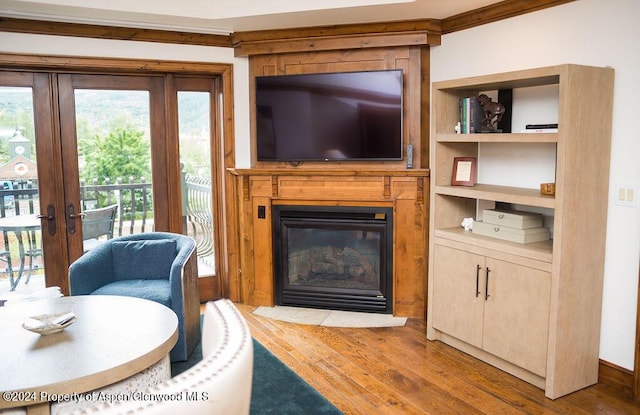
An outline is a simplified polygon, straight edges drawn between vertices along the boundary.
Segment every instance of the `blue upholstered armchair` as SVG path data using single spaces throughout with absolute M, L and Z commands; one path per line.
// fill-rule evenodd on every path
M 119 295 L 143 298 L 158 302 L 170 308 L 177 314 L 179 323 L 179 335 L 177 343 L 171 352 L 171 361 L 179 361 L 186 360 L 200 340 L 199 301 L 197 274 L 196 244 L 192 238 L 179 234 L 159 232 L 152 232 L 125 236 L 105 241 L 86 253 L 69 267 L 70 295 Z

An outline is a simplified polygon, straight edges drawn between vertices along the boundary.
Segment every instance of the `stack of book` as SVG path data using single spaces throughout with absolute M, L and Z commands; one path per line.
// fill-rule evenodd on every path
M 482 129 L 483 125 L 484 114 L 480 103 L 475 95 L 474 97 L 465 97 L 460 99 L 460 134 L 466 134 L 477 133 Z

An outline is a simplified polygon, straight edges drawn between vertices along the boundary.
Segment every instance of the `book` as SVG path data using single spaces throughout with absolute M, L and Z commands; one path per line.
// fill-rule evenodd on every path
M 461 133 L 464 134 L 468 134 L 468 119 L 467 117 L 468 115 L 467 98 L 461 98 L 460 101 L 460 113 L 461 129 Z
M 469 110 L 469 133 L 477 133 L 483 128 L 484 112 L 480 103 L 476 97 L 469 97 Z
M 461 133 L 466 134 L 477 133 L 483 128 L 484 113 L 481 105 L 477 98 L 478 97 L 465 97 L 460 99 L 460 109 Z
M 526 129 L 519 131 L 522 133 L 556 133 L 558 132 L 558 128 L 540 128 L 538 129 Z
M 558 123 L 552 123 L 548 124 L 528 124 L 524 127 L 527 129 L 536 129 L 534 130 L 543 129 L 557 129 L 558 127 Z

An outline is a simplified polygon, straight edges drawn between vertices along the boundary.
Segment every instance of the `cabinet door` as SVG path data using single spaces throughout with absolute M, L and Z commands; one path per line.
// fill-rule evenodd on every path
M 483 274 L 485 257 L 439 245 L 435 245 L 433 296 L 433 327 L 477 347 L 481 347 L 482 343 L 484 297 L 484 281 Z
M 490 271 L 486 289 L 489 295 L 485 304 L 484 319 L 483 349 L 543 377 L 546 372 L 546 365 L 551 277 L 550 273 L 490 258 L 486 258 L 486 266 Z

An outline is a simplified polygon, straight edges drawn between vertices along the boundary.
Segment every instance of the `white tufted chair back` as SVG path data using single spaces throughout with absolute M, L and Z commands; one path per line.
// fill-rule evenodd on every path
M 203 360 L 181 374 L 144 391 L 147 399 L 98 405 L 81 410 L 76 414 L 90 414 L 113 415 L 119 414 L 172 415 L 184 413 L 191 415 L 235 414 L 249 414 L 253 368 L 253 342 L 249 329 L 245 320 L 231 301 L 226 299 L 206 303 L 204 317 L 202 341 Z

